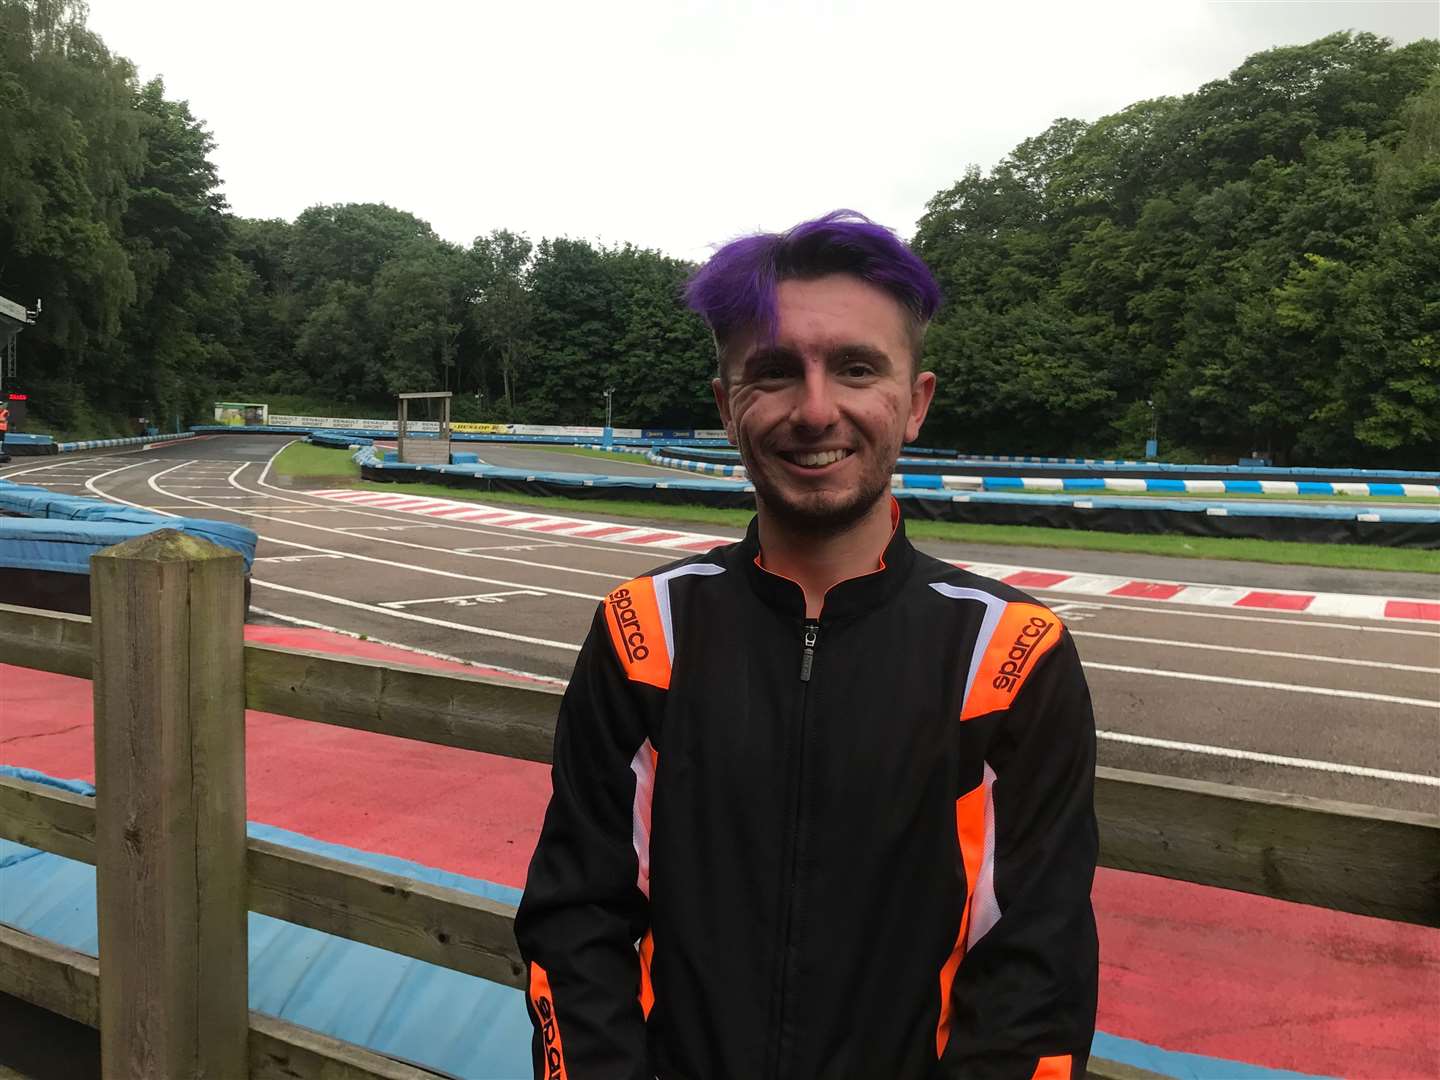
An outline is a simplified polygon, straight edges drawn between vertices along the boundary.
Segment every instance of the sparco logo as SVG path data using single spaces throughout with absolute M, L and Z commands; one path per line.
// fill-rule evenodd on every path
M 638 620 L 629 589 L 621 588 L 608 595 L 611 616 L 615 622 L 620 639 L 623 643 L 629 660 L 633 662 L 645 660 L 649 654 L 646 638 Z
M 552 1080 L 558 1080 L 563 1074 L 563 1063 L 560 1050 L 557 1044 L 557 1029 L 549 997 L 540 996 L 536 1001 L 536 1007 L 541 1019 L 541 1031 L 545 1046 L 545 1055 L 547 1075 Z
M 1017 636 L 992 683 L 994 689 L 1013 692 L 1024 672 L 1034 648 L 1045 638 L 1055 624 L 1037 616 L 1030 619 Z

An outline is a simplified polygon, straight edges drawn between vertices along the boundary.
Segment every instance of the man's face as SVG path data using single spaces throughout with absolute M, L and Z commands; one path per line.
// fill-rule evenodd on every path
M 902 445 L 918 436 L 933 394 L 935 377 L 929 371 L 913 376 L 906 312 L 889 294 L 847 274 L 836 274 L 812 280 L 783 281 L 777 288 L 777 332 L 773 344 L 753 339 L 736 341 L 713 391 L 731 442 L 738 446 L 762 511 L 794 531 L 828 536 L 846 530 L 889 493 L 891 475 Z

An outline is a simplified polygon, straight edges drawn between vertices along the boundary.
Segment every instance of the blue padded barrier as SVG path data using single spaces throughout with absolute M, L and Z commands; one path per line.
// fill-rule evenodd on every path
M 931 470 L 941 466 L 961 472 L 966 464 L 1001 465 L 1044 464 L 1048 473 L 1080 473 L 1103 477 L 1107 470 L 1138 471 L 1172 474 L 1181 479 L 1193 473 L 1220 474 L 1227 478 L 1308 482 L 1302 478 L 1322 475 L 1338 477 L 1340 482 L 1370 482 L 1374 484 L 1440 484 L 1440 470 L 1385 470 L 1345 468 L 1178 464 L 1154 462 L 1071 458 L 1038 458 L 991 456 L 955 456 L 949 451 L 923 451 L 907 447 L 896 465 L 902 473 L 906 464 L 922 465 Z M 686 456 L 720 464 L 740 462 L 738 452 L 728 447 L 710 448 L 686 447 Z M 1402 496 L 1407 493 L 1397 486 L 1371 492 L 1375 494 Z M 1319 481 L 1326 486 L 1312 493 L 1333 494 L 1330 483 Z M 918 453 L 932 455 L 921 458 L 910 456 Z
M 0 482 L 0 512 L 11 516 L 0 516 L 0 566 L 88 574 L 90 554 L 117 543 L 164 528 L 173 528 L 235 550 L 243 556 L 247 574 L 253 563 L 258 537 L 253 530 L 233 523 L 196 518 L 168 517 L 146 510 L 68 494 L 58 494 L 41 487 Z
M 23 517 L 0 518 L 0 566 L 17 569 L 88 574 L 90 556 L 106 548 L 169 527 L 211 541 L 239 552 L 244 557 L 247 574 L 253 563 L 256 541 L 254 531 L 226 523 L 194 519 L 163 519 L 140 512 L 135 520 L 118 519 L 81 521 Z
M 150 436 L 142 436 L 68 442 L 56 443 L 58 452 L 64 453 L 95 449 L 136 445 L 145 445 L 194 437 L 194 431 L 173 433 Z
M 486 465 L 404 465 L 391 461 L 381 461 L 372 448 L 362 448 L 353 456 L 358 465 L 382 473 L 411 474 L 422 478 L 427 472 L 485 479 L 517 480 L 612 491 L 670 489 L 732 493 L 753 491 L 753 485 L 720 484 L 712 481 L 658 480 L 646 477 L 601 475 L 567 472 L 532 472 Z M 1188 514 L 1267 518 L 1300 518 L 1318 520 L 1392 522 L 1425 525 L 1440 525 L 1440 508 L 1418 508 L 1363 505 L 1351 507 L 1328 504 L 1307 505 L 1203 500 L 1169 500 L 1156 498 L 1144 501 L 1143 509 Z M 1099 509 L 1136 509 L 1136 500 L 1112 496 L 1081 499 L 1061 493 L 1024 491 L 1025 478 L 1011 477 L 984 478 L 1000 489 L 961 493 L 908 485 L 914 477 L 896 474 L 892 491 L 898 498 L 927 499 L 980 503 L 1070 506 Z M 656 454 L 650 460 L 666 460 Z
M 373 440 L 368 436 L 349 434 L 341 431 L 329 430 L 315 430 L 307 434 L 304 441 L 313 444 L 333 448 L 347 449 L 359 445 L 370 445 Z

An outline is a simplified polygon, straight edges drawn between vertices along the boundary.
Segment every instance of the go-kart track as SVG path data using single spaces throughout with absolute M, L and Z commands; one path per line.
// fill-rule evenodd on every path
M 921 549 L 985 572 L 994 567 L 1060 613 L 1074 635 L 1090 675 L 1103 765 L 1404 810 L 1434 812 L 1440 801 L 1440 597 L 1435 577 L 920 542 Z M 208 436 L 150 448 L 16 462 L 0 470 L 1 478 L 174 514 L 243 523 L 261 535 L 253 570 L 251 622 L 274 628 L 256 634 L 335 632 L 415 649 L 443 658 L 548 680 L 566 678 L 600 597 L 622 581 L 715 542 L 665 523 L 607 519 L 591 526 L 506 504 L 453 507 L 396 491 L 360 496 L 327 482 L 283 481 L 268 469 L 286 436 Z M 1196 1052 L 1323 1075 L 1408 1076 L 1440 1071 L 1440 1021 L 1429 1011 L 1440 991 L 1440 934 L 1425 930 L 1102 870 L 1096 893 L 1105 958 L 1101 1029 Z M 446 867 L 520 886 L 547 792 L 542 773 L 526 766 L 527 790 L 496 781 L 509 803 L 486 820 L 488 863 Z M 581 460 L 536 448 L 489 445 L 482 456 L 496 466 L 575 471 Z M 665 472 L 657 467 L 618 461 L 594 466 L 609 472 Z M 1093 584 L 1124 579 L 1138 587 L 1122 591 Z M 382 813 L 358 798 L 350 813 Z M 736 531 L 709 527 L 706 536 L 735 536 Z M 409 753 L 376 736 L 388 754 Z

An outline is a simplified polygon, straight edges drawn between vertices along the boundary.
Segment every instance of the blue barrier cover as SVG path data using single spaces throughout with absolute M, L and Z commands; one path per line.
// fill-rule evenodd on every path
M 154 512 L 73 495 L 57 494 L 41 487 L 0 482 L 0 511 L 21 517 L 0 517 L 0 566 L 88 574 L 90 555 L 108 546 L 164 528 L 173 528 L 235 550 L 244 557 L 247 574 L 253 563 L 258 537 L 253 530 L 233 523 L 186 517 L 168 517 Z
M 127 519 L 123 511 L 108 520 L 69 521 L 49 518 L 0 518 L 0 565 L 20 569 L 88 574 L 90 556 L 103 549 L 164 528 L 171 528 L 206 539 L 239 552 L 245 560 L 247 573 L 252 565 L 257 539 L 255 533 L 241 526 L 199 519 L 162 518 L 132 510 L 133 519 Z

